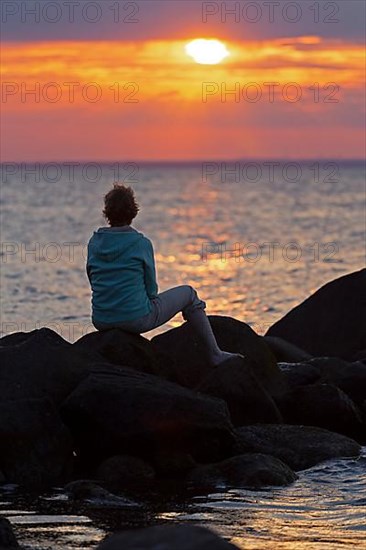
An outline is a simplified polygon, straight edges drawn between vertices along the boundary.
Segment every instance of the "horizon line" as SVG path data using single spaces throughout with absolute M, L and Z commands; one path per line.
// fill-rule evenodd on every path
M 215 163 L 260 162 L 278 162 L 282 161 L 291 162 L 314 162 L 318 161 L 327 162 L 366 162 L 366 157 L 344 157 L 340 158 L 330 157 L 306 157 L 302 158 L 294 157 L 275 157 L 271 158 L 259 157 L 254 157 L 248 158 L 245 157 L 241 158 L 225 158 L 203 159 L 115 159 L 104 160 L 86 159 L 71 160 L 69 159 L 57 160 L 12 160 L 0 161 L 0 166 L 8 164 L 56 164 L 67 163 L 72 164 L 109 164 L 114 163 L 137 164 L 192 164 Z

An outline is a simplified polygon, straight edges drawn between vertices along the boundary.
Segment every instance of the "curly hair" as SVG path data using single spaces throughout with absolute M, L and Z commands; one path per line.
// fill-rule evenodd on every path
M 115 183 L 112 189 L 104 196 L 104 205 L 103 214 L 104 216 L 111 226 L 117 226 L 130 225 L 133 219 L 136 217 L 139 210 L 139 206 L 136 201 L 132 187 L 127 187 L 121 184 Z

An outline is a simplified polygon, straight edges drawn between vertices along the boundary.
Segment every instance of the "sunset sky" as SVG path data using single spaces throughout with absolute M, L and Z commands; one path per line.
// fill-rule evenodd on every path
M 333 4 L 339 7 L 338 13 L 324 10 L 324 2 L 319 2 L 319 23 L 314 22 L 315 13 L 309 9 L 314 2 L 296 2 L 303 9 L 299 22 L 286 22 L 281 11 L 286 2 L 281 2 L 272 22 L 263 2 L 257 2 L 261 9 L 261 17 L 256 23 L 245 20 L 254 17 L 254 11 L 230 16 L 220 12 L 222 2 L 166 1 L 115 2 L 104 0 L 99 2 L 100 12 L 84 11 L 87 17 L 101 16 L 97 22 L 84 21 L 80 11 L 84 2 L 75 7 L 74 22 L 69 21 L 71 13 L 51 11 L 40 13 L 40 22 L 34 22 L 34 15 L 21 13 L 21 2 L 5 2 L 7 11 L 2 13 L 2 135 L 1 158 L 2 162 L 84 160 L 188 160 L 248 158 L 361 158 L 364 154 L 365 67 L 364 36 L 365 3 L 342 0 Z M 199 64 L 186 53 L 185 46 L 196 38 L 218 38 L 230 53 L 222 62 L 212 65 Z M 295 12 L 287 11 L 287 17 L 296 17 Z M 57 17 L 61 20 L 55 23 L 46 20 Z M 236 2 L 225 2 L 229 9 Z M 239 2 L 240 8 L 248 2 Z

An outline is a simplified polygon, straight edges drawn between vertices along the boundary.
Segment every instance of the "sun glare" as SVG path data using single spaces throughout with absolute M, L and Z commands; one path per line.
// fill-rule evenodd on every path
M 185 48 L 187 54 L 194 59 L 195 62 L 201 64 L 216 64 L 220 63 L 223 59 L 230 55 L 229 51 L 227 50 L 226 45 L 219 41 L 215 39 L 195 39 L 186 45 Z

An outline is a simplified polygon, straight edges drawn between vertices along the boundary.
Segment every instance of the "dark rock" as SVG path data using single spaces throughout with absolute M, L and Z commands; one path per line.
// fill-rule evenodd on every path
M 96 474 L 97 478 L 103 482 L 108 488 L 121 489 L 128 487 L 146 487 L 152 484 L 155 479 L 155 472 L 151 465 L 137 457 L 125 455 L 119 455 L 108 458 L 99 465 Z
M 40 342 L 45 341 L 49 343 L 53 343 L 55 345 L 72 345 L 63 338 L 63 337 L 51 329 L 44 327 L 27 332 L 17 332 L 5 335 L 0 340 L 0 347 L 13 346 L 17 346 L 21 344 L 30 339 L 34 341 L 37 338 Z
M 28 487 L 43 487 L 63 480 L 70 472 L 72 468 L 72 455 L 71 436 L 61 420 L 57 411 L 47 398 L 41 399 L 32 399 L 4 402 L 0 404 L 0 467 L 8 481 Z
M 276 358 L 277 362 L 292 363 L 298 363 L 306 361 L 312 357 L 310 354 L 299 348 L 295 345 L 281 338 L 272 336 L 263 336 L 266 343 L 270 348 Z
M 187 480 L 189 484 L 195 487 L 210 490 L 214 490 L 218 488 L 241 487 L 257 488 L 270 485 L 279 486 L 288 485 L 297 479 L 296 475 L 288 466 L 278 459 L 272 456 L 256 453 L 248 453 L 227 459 L 219 463 L 199 466 L 189 474 Z
M 327 383 L 333 384 L 339 388 L 351 398 L 359 407 L 366 398 L 366 365 L 360 361 L 350 363 L 335 357 L 322 357 L 312 359 L 307 363 L 312 367 L 314 367 L 320 371 L 321 375 L 321 381 Z
M 234 550 L 239 548 L 226 541 L 207 529 L 199 526 L 179 524 L 181 525 L 161 525 L 139 530 L 133 530 L 113 535 L 104 540 L 97 550 L 194 550 Z
M 360 361 L 365 364 L 366 364 L 366 348 L 365 350 L 359 351 L 354 354 L 351 360 L 353 362 Z
M 89 352 L 79 350 L 50 329 L 43 328 L 26 333 L 16 333 L 4 337 L 6 345 L 0 348 L 0 383 L 2 399 L 7 400 L 47 397 L 53 400 L 55 404 L 60 404 L 78 384 L 84 378 L 94 369 L 98 368 L 99 357 Z
M 341 277 L 326 284 L 303 302 L 292 310 L 283 318 L 274 324 L 268 331 L 266 336 L 279 337 L 293 343 L 315 357 L 324 356 L 334 356 L 351 360 L 357 352 L 366 348 L 366 333 L 365 329 L 366 309 L 366 269 L 361 270 Z
M 0 517 L 0 550 L 8 550 L 15 549 L 20 547 L 13 532 L 11 524 L 8 519 L 4 518 L 5 517 Z
M 141 508 L 140 504 L 124 496 L 118 496 L 111 493 L 98 485 L 98 484 L 91 480 L 78 480 L 67 484 L 64 488 L 64 490 L 67 494 L 70 500 L 81 501 L 86 504 L 90 504 L 94 507 Z
M 179 450 L 190 453 L 196 458 L 203 461 L 228 455 L 234 442 L 233 431 L 226 404 L 220 400 L 196 394 L 192 391 L 154 376 L 142 373 L 126 368 L 119 368 L 118 373 L 113 369 L 105 373 L 92 375 L 82 382 L 66 401 L 62 409 L 63 419 L 72 431 L 79 446 L 80 456 L 87 460 L 99 462 L 113 455 L 130 454 L 148 458 L 160 449 Z
M 253 370 L 255 366 L 252 361 L 247 359 L 234 358 L 227 361 L 221 365 L 211 370 L 198 387 L 197 391 L 223 399 L 227 403 L 231 418 L 234 426 L 256 423 L 277 423 L 282 421 L 282 417 L 276 405 L 273 400 L 253 374 Z
M 283 374 L 287 382 L 289 389 L 293 389 L 302 386 L 317 383 L 321 378 L 321 373 L 319 369 L 314 365 L 310 365 L 309 363 L 278 363 L 278 366 Z
M 178 451 L 158 450 L 155 454 L 152 459 L 157 472 L 161 476 L 167 478 L 179 478 L 198 465 L 190 454 Z
M 334 386 L 326 384 L 316 384 L 297 388 L 288 393 L 279 406 L 287 424 L 298 424 L 322 427 L 326 429 L 347 435 L 357 440 L 364 440 L 366 434 L 365 427 L 362 422 L 361 414 L 351 399 L 343 392 Z
M 230 317 L 209 315 L 208 317 L 219 346 L 223 351 L 236 352 L 245 355 L 253 362 L 255 375 L 262 385 L 272 396 L 279 394 L 283 391 L 283 378 L 276 364 L 276 359 L 262 337 L 258 336 L 248 325 Z M 207 363 L 203 348 L 190 324 L 187 322 L 178 327 L 156 336 L 151 340 L 158 348 L 171 356 L 174 361 L 171 367 L 175 369 L 174 375 L 176 380 L 182 385 L 192 388 L 196 387 L 212 370 Z
M 320 428 L 305 426 L 279 425 L 257 425 L 243 427 L 236 430 L 238 435 L 238 452 L 251 452 L 268 454 L 278 458 L 297 471 L 309 468 L 323 461 L 340 457 L 355 457 L 359 456 L 361 449 L 360 445 L 348 437 Z
M 102 359 L 106 360 L 111 363 L 121 366 L 128 366 L 142 372 L 164 376 L 166 372 L 169 372 L 169 367 L 171 360 L 163 353 L 158 350 L 152 342 L 140 335 L 131 333 L 130 333 L 117 328 L 108 330 L 93 332 L 85 335 L 74 343 L 75 349 L 92 350 L 100 355 Z
M 77 501 L 101 496 L 105 495 L 106 491 L 99 485 L 93 480 L 88 480 L 79 480 L 73 481 L 64 486 L 64 490 L 70 499 Z
M 363 415 L 364 423 L 365 425 L 366 423 L 366 400 L 362 403 L 361 407 L 361 411 Z

